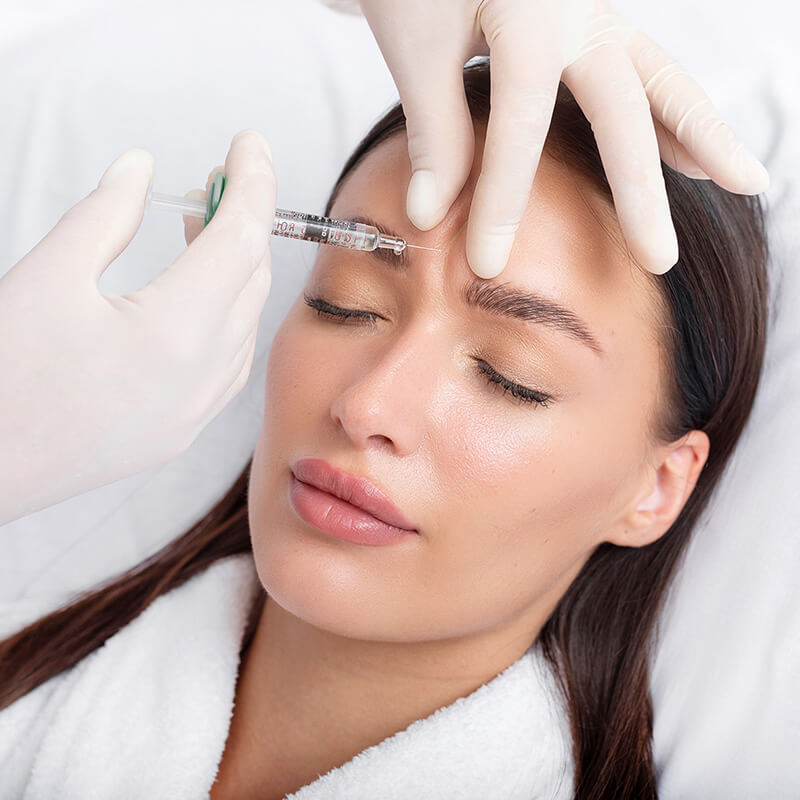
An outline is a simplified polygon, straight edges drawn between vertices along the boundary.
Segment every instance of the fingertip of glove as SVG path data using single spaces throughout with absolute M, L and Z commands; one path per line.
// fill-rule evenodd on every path
M 99 182 L 98 186 L 113 186 L 120 182 L 132 178 L 147 181 L 148 190 L 152 184 L 155 166 L 154 157 L 147 151 L 140 148 L 133 148 L 120 155 L 104 172 Z
M 235 134 L 231 142 L 231 146 L 238 143 L 245 142 L 251 142 L 261 148 L 266 156 L 268 161 L 272 163 L 272 152 L 270 147 L 264 136 L 256 129 L 249 128 L 240 131 Z
M 759 194 L 767 190 L 770 184 L 770 177 L 766 167 L 754 157 L 748 161 L 743 171 L 743 176 L 750 194 Z
M 409 184 L 407 194 L 406 211 L 409 219 L 419 230 L 430 230 L 440 222 L 446 212 L 442 207 L 441 199 L 439 195 L 435 174 L 430 170 L 419 169 L 412 174 Z
M 655 275 L 663 275 L 672 269 L 677 263 L 679 259 L 679 247 L 674 228 L 662 234 L 659 241 L 655 241 L 656 236 L 654 232 L 654 240 L 650 242 L 647 253 L 641 257 L 648 271 Z
M 508 236 L 478 236 L 468 240 L 467 249 L 467 259 L 472 272 L 477 276 L 484 279 L 496 278 L 504 269 L 507 263 L 514 240 L 514 235 Z

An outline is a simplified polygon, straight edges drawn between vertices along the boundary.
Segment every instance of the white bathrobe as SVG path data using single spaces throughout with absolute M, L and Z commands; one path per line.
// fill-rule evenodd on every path
M 96 798 L 194 800 L 208 797 L 223 751 L 232 715 L 239 654 L 249 610 L 260 588 L 251 554 L 226 557 L 180 587 L 158 598 L 150 607 L 73 668 L 57 676 L 0 712 L 0 799 L 89 800 Z M 484 686 L 366 750 L 290 795 L 291 800 L 444 799 L 560 800 L 573 795 L 569 728 L 550 672 L 537 650 L 533 649 Z M 0 620 L 0 636 L 12 632 L 9 615 Z

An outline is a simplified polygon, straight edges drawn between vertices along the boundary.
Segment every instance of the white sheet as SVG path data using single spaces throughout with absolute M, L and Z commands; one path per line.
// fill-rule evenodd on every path
M 800 749 L 800 585 L 795 574 L 800 563 L 800 469 L 796 455 L 800 434 L 796 411 L 800 394 L 800 240 L 797 223 L 800 218 L 800 110 L 796 87 L 800 69 L 789 39 L 796 29 L 777 0 L 764 3 L 622 1 L 615 5 L 674 54 L 701 82 L 737 131 L 771 170 L 774 323 L 768 349 L 766 371 L 753 418 L 704 526 L 698 530 L 667 610 L 652 681 L 655 706 L 655 750 L 663 798 L 787 798 L 800 796 L 800 779 L 793 760 Z M 5 113 L 0 133 L 2 186 L 16 190 L 0 194 L 0 274 L 31 248 L 66 208 L 91 189 L 110 160 L 129 146 L 146 146 L 157 158 L 155 190 L 180 193 L 203 183 L 209 168 L 223 160 L 231 134 L 243 127 L 259 127 L 273 144 L 280 206 L 318 211 L 345 157 L 370 123 L 394 97 L 392 82 L 363 20 L 333 13 L 310 0 L 168 3 L 143 0 L 134 9 L 119 1 L 52 2 L 35 14 L 23 0 L 5 0 L 13 15 L 0 38 L 0 95 Z M 260 425 L 265 361 L 270 339 L 310 267 L 314 247 L 274 239 L 273 289 L 261 322 L 256 362 L 248 385 L 182 456 L 163 466 L 69 500 L 0 528 L 5 553 L 0 565 L 0 599 L 40 607 L 136 563 L 181 532 L 216 502 L 249 457 Z M 123 292 L 147 282 L 184 246 L 179 219 L 153 210 L 132 246 L 101 280 L 100 290 Z

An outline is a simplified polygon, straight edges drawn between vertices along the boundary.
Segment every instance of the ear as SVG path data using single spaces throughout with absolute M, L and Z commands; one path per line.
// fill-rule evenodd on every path
M 677 517 L 695 486 L 700 473 L 707 459 L 710 447 L 708 436 L 703 431 L 693 430 L 679 440 L 659 450 L 655 467 L 649 465 L 643 480 L 643 487 L 637 493 L 621 519 L 617 531 L 606 540 L 621 546 L 638 547 L 654 542 L 667 531 Z

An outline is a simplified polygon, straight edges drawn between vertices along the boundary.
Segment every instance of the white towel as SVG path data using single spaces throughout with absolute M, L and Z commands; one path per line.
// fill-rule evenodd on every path
M 221 559 L 201 574 L 157 600 L 140 615 L 72 669 L 53 678 L 0 713 L 0 798 L 32 800 L 91 800 L 95 798 L 192 800 L 208 797 L 224 748 L 232 713 L 240 648 L 249 610 L 260 588 L 250 553 Z M 428 798 L 559 800 L 572 796 L 572 766 L 569 730 L 552 675 L 537 648 L 533 649 L 484 686 L 368 749 L 287 797 L 293 800 Z

